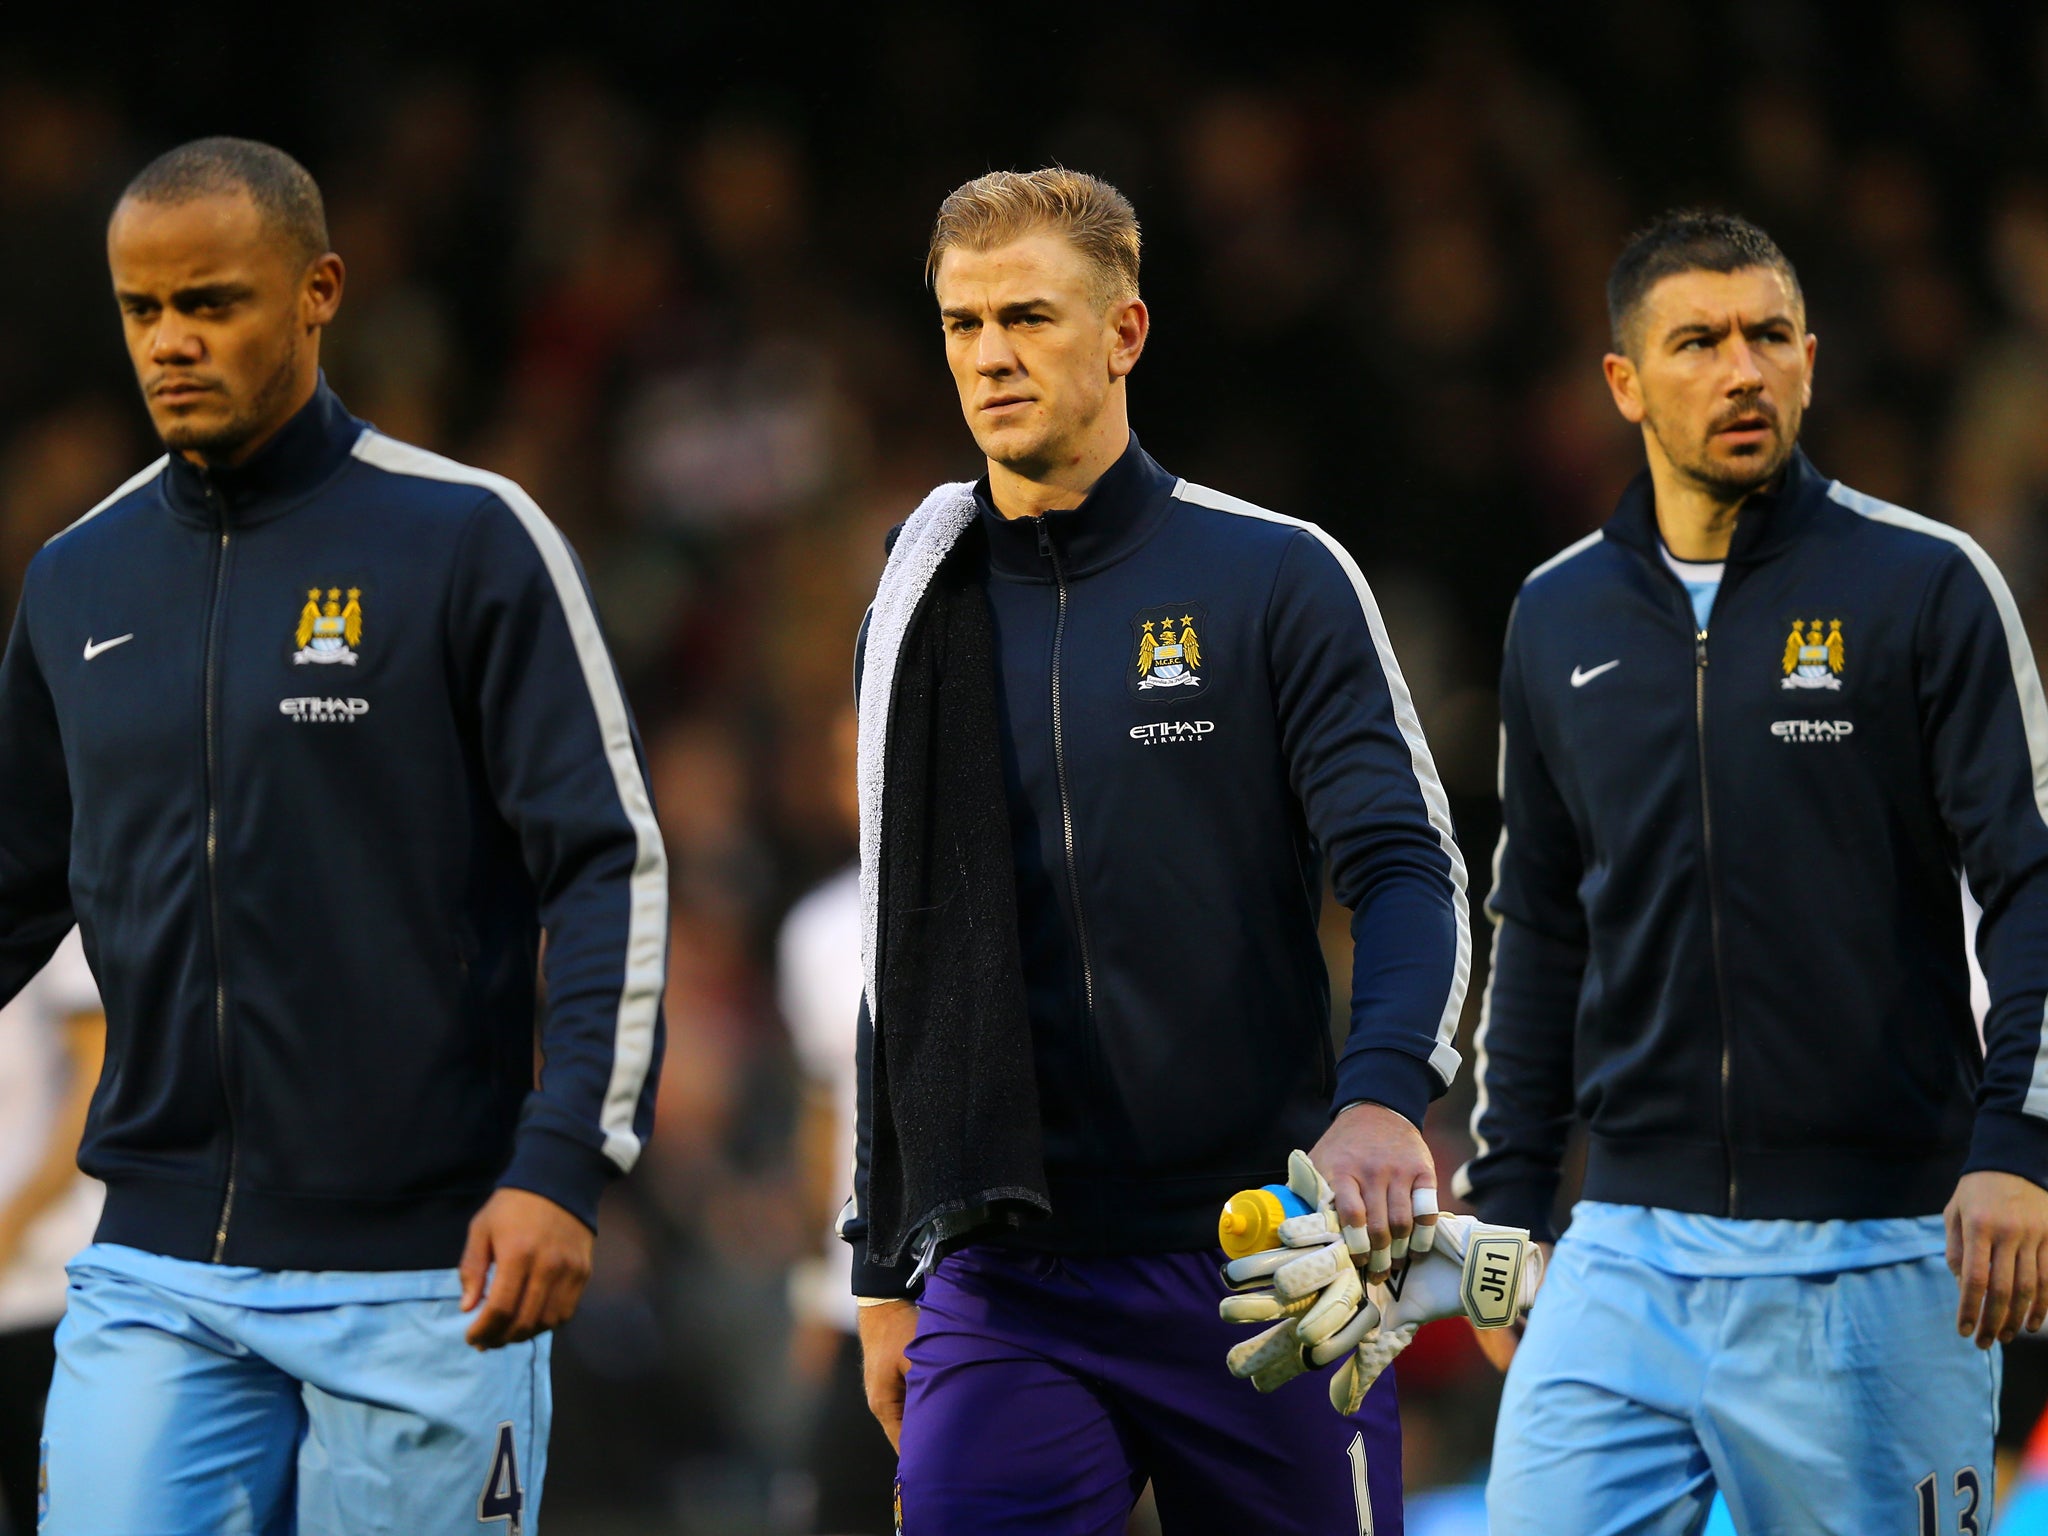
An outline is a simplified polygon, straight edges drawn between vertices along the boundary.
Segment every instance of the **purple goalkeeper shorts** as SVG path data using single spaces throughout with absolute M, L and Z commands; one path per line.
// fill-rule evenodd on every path
M 1234 1536 L 1401 1536 L 1400 1432 L 1393 1372 L 1385 1373 L 1354 1417 L 1340 1417 L 1327 1400 L 1329 1368 L 1309 1373 L 1267 1396 L 1227 1372 L 1225 1353 L 1259 1330 L 1219 1319 L 1221 1251 L 1118 1256 L 1065 1257 L 975 1245 L 945 1257 L 927 1280 L 913 1344 L 898 1471 L 903 1536 L 1121 1536 L 1136 1498 L 1150 1479 L 1167 1536 L 1226 1531 Z

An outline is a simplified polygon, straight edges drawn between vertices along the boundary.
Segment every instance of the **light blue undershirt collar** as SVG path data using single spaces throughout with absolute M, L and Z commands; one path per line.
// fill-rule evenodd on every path
M 1678 577 L 1690 596 L 1698 630 L 1705 632 L 1725 568 L 1725 561 L 1709 562 L 1694 562 L 1678 560 L 1663 544 L 1660 537 L 1660 551 L 1666 564 Z

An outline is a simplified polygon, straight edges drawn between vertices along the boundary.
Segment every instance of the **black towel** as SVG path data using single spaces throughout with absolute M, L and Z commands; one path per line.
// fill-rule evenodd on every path
M 886 719 L 877 880 L 876 985 L 879 996 L 871 1062 L 871 1142 L 867 1209 L 869 1257 L 887 1266 L 912 1253 L 925 1262 L 974 1227 L 1014 1225 L 1051 1210 L 1043 1167 L 1039 1102 L 1022 972 L 1009 822 L 998 735 L 993 624 L 981 579 L 987 540 L 971 521 L 935 570 L 902 637 Z

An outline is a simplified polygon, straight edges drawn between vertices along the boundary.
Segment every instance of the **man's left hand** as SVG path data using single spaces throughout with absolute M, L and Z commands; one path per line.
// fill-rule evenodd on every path
M 463 1312 L 483 1306 L 466 1333 L 467 1343 L 481 1351 L 528 1340 L 567 1321 L 573 1314 L 592 1269 L 593 1232 L 566 1209 L 538 1194 L 510 1187 L 498 1189 L 472 1220 L 460 1266 Z
M 1437 1183 L 1433 1159 L 1418 1128 L 1398 1112 L 1374 1103 L 1361 1103 L 1344 1109 L 1309 1154 L 1312 1162 L 1331 1186 L 1338 1218 L 1355 1253 L 1354 1233 L 1363 1230 L 1369 1242 L 1368 1278 L 1384 1278 L 1395 1259 L 1405 1255 L 1415 1227 L 1413 1192 L 1418 1188 L 1434 1191 Z M 1423 1223 L 1434 1225 L 1434 1209 Z
M 1944 1213 L 1948 1265 L 1959 1281 L 1958 1333 L 1973 1337 L 1979 1348 L 1987 1348 L 1995 1341 L 2010 1342 L 2019 1331 L 2036 1332 L 2048 1318 L 2048 1191 L 2028 1179 L 1995 1170 L 1964 1174 Z

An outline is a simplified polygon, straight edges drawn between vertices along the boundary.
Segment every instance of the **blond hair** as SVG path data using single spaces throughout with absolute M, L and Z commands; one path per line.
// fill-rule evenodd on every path
M 933 229 L 926 267 L 926 284 L 934 285 L 941 257 L 952 247 L 983 252 L 1043 229 L 1064 236 L 1095 270 L 1097 292 L 1106 303 L 1138 296 L 1141 234 L 1132 204 L 1111 184 L 1088 174 L 1054 166 L 1030 172 L 994 171 L 959 186 L 942 202 Z

